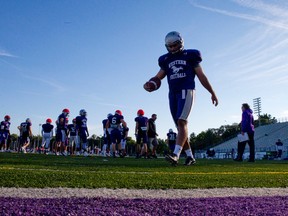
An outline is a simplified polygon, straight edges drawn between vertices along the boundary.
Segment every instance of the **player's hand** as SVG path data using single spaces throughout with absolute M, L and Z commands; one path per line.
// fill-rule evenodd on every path
M 214 94 L 212 94 L 211 99 L 212 101 L 212 105 L 213 103 L 216 107 L 218 104 L 218 99 L 216 95 Z

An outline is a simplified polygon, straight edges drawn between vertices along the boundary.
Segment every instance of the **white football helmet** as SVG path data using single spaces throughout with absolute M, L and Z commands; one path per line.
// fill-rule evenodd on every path
M 165 38 L 165 45 L 168 51 L 169 52 L 173 54 L 177 53 L 183 50 L 184 48 L 184 41 L 182 37 L 179 32 L 175 31 L 172 31 L 167 34 Z
M 110 113 L 107 115 L 107 119 L 108 118 L 114 114 Z
M 86 110 L 85 109 L 81 109 L 79 112 L 79 115 L 84 116 L 88 115 L 87 114 Z
M 173 131 L 173 129 L 169 129 L 169 133 L 172 133 Z

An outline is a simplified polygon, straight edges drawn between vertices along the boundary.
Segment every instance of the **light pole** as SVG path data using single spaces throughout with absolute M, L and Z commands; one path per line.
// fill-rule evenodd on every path
M 255 114 L 259 115 L 258 116 L 259 126 L 261 126 L 261 121 L 260 117 L 261 111 L 261 97 L 260 97 L 253 99 L 253 106 Z

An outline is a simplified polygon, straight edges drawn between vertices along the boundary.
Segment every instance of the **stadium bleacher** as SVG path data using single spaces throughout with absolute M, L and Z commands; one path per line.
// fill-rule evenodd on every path
M 255 147 L 256 155 L 259 155 L 258 159 L 262 154 L 267 152 L 276 151 L 276 147 L 275 143 L 280 138 L 283 143 L 283 150 L 282 159 L 288 157 L 287 152 L 288 154 L 288 122 L 284 122 L 282 123 L 278 123 L 267 125 L 262 126 L 255 128 Z M 237 143 L 238 145 L 237 137 L 235 137 L 217 146 L 213 147 L 216 152 L 218 153 L 218 157 L 220 158 L 227 157 L 227 155 L 231 153 L 232 149 L 234 149 L 237 153 Z M 249 147 L 247 143 L 245 150 L 245 155 L 249 154 Z M 217 158 L 217 153 L 216 156 Z

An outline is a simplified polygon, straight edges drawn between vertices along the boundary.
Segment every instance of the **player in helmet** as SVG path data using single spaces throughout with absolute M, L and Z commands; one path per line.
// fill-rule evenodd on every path
M 173 152 L 175 148 L 177 134 L 172 130 L 174 129 L 169 129 L 169 132 L 167 134 L 167 138 L 168 144 L 170 151 L 170 153 L 174 153 Z
M 161 80 L 166 77 L 167 77 L 169 88 L 169 99 L 170 111 L 177 128 L 178 134 L 174 151 L 172 155 L 167 155 L 165 159 L 175 166 L 178 162 L 182 149 L 184 150 L 187 156 L 185 163 L 185 165 L 190 165 L 195 163 L 195 162 L 190 145 L 188 141 L 188 126 L 187 121 L 193 104 L 195 91 L 195 77 L 196 75 L 202 85 L 211 95 L 212 104 L 216 106 L 218 105 L 218 99 L 200 64 L 202 60 L 200 52 L 194 49 L 184 49 L 184 41 L 179 32 L 174 31 L 168 33 L 165 38 L 165 45 L 168 52 L 160 57 L 159 56 L 158 62 L 160 69 L 156 76 Z M 144 84 L 144 89 L 150 92 L 152 91 L 148 84 Z
M 50 118 L 46 119 L 46 123 L 42 125 L 42 131 L 41 129 L 42 139 L 42 143 L 41 147 L 45 149 L 44 151 L 45 155 L 46 153 L 47 155 L 50 150 L 50 142 L 53 136 L 53 130 L 54 126 L 52 124 L 52 120 L 52 119 Z
M 69 113 L 70 113 L 69 109 L 66 108 L 62 110 L 62 112 L 58 117 L 56 121 L 57 128 L 56 135 L 56 145 L 54 150 L 56 155 L 58 155 L 58 150 L 60 147 L 60 151 L 62 155 L 64 155 L 66 154 L 65 150 L 66 146 L 65 145 L 67 137 L 67 129 Z
M 3 151 L 7 151 L 8 149 L 7 150 L 8 146 L 8 143 L 7 142 L 10 135 L 10 119 L 11 119 L 9 115 L 5 115 L 4 117 L 4 121 L 1 121 L 0 126 L 0 150 Z
M 106 125 L 109 117 L 113 115 L 110 112 L 107 116 L 107 118 L 102 121 L 103 129 L 103 137 L 104 137 L 102 150 L 102 154 L 104 157 L 109 156 L 110 156 L 109 151 L 111 143 L 111 139 L 110 135 L 111 131 L 111 128 L 106 129 Z
M 113 157 L 116 157 L 116 145 L 117 145 L 120 157 L 121 156 L 122 156 L 121 136 L 121 130 L 120 132 L 121 123 L 124 128 L 128 127 L 125 121 L 121 111 L 120 110 L 116 110 L 114 115 L 108 117 L 108 120 L 106 124 L 106 127 L 107 131 L 110 127 L 111 128 L 111 132 L 110 134 L 111 138 L 112 150 Z
M 79 148 L 79 146 L 76 150 L 76 151 L 80 151 L 81 150 L 83 152 L 84 156 L 88 156 L 88 150 L 87 137 L 89 137 L 89 134 L 87 124 L 87 113 L 85 109 L 81 109 L 79 112 L 79 116 L 76 117 L 76 124 L 78 128 L 79 134 L 79 136 L 81 144 L 82 149 Z
M 137 112 L 137 116 L 135 119 L 136 124 L 135 127 L 135 133 L 137 146 L 136 147 L 136 158 L 139 158 L 143 156 L 145 158 L 147 158 L 147 141 L 148 137 L 147 136 L 148 122 L 148 118 L 144 116 L 144 111 L 141 109 L 140 108 Z M 142 142 L 142 147 L 141 145 Z
M 151 152 L 151 157 L 153 158 L 157 158 L 156 151 L 158 145 L 159 145 L 157 137 L 158 135 L 156 131 L 156 124 L 155 122 L 157 118 L 157 116 L 156 114 L 152 114 L 148 121 L 148 133 L 147 131 L 148 137 L 148 144 L 147 142 L 148 151 Z
M 126 146 L 127 140 L 129 129 L 128 127 L 123 127 L 123 125 L 120 129 L 121 133 L 121 143 L 122 155 L 119 156 L 124 157 L 127 155 L 126 150 Z
M 67 129 L 68 129 L 69 143 L 68 148 L 69 148 L 68 152 L 69 150 L 70 155 L 74 155 L 75 148 L 76 149 L 80 149 L 79 139 L 78 132 L 78 127 L 76 123 L 76 119 L 75 117 L 72 121 L 72 124 L 68 124 Z M 79 151 L 78 154 L 79 156 Z
M 19 129 L 20 133 L 20 141 L 21 151 L 24 153 L 26 153 L 26 149 L 30 144 L 30 137 L 32 137 L 32 124 L 30 118 L 27 118 L 26 121 L 21 123 L 20 126 L 16 127 Z

